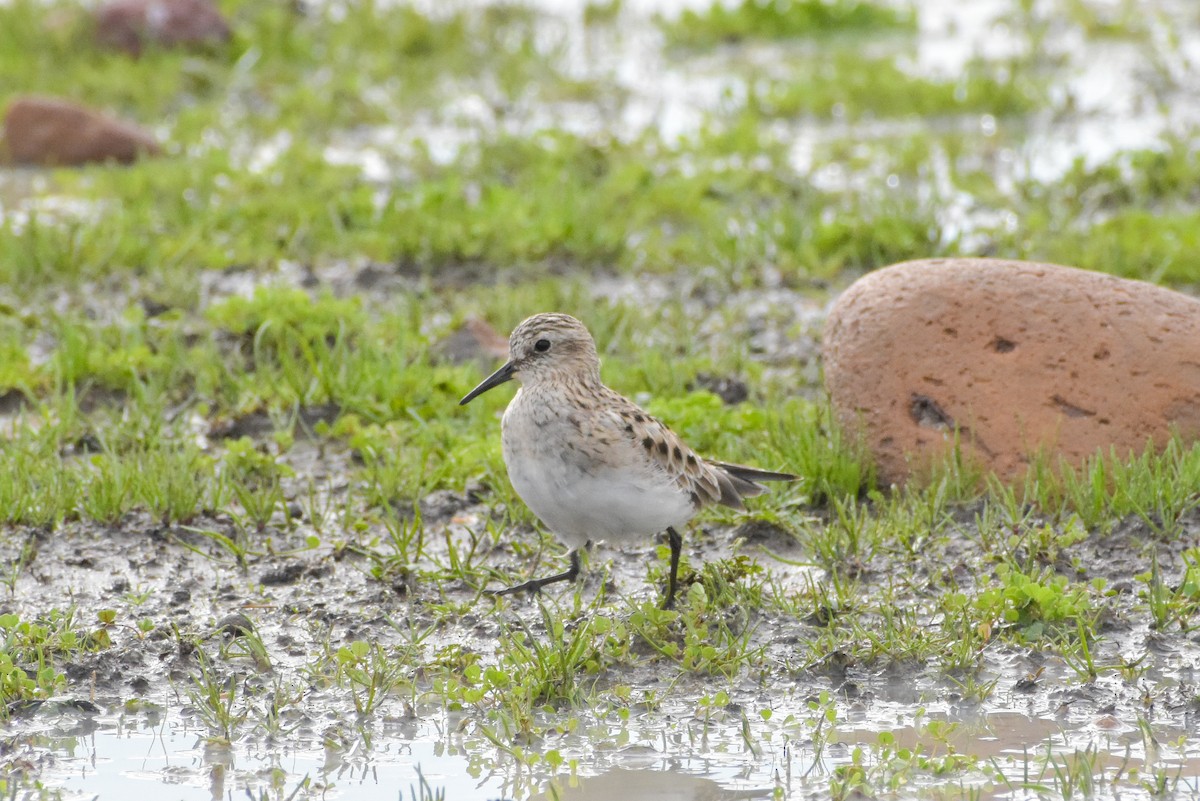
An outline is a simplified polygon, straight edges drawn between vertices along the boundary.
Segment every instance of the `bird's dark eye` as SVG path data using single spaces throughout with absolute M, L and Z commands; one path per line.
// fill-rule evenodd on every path
M 544 352 L 548 350 L 551 346 L 551 342 L 546 339 L 539 339 L 535 344 L 535 350 L 539 352 Z

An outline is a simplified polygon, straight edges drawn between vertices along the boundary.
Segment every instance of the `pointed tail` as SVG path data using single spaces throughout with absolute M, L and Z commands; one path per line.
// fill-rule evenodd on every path
M 740 499 L 764 494 L 768 489 L 757 482 L 766 481 L 796 481 L 800 476 L 779 472 L 767 471 L 740 465 L 706 460 L 709 465 L 717 469 L 719 475 L 728 481 L 719 481 L 722 495 L 717 503 L 737 509 L 745 508 Z

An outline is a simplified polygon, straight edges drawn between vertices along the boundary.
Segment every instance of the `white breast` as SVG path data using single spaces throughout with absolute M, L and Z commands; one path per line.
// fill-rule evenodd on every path
M 533 403 L 521 390 L 507 408 L 502 425 L 503 453 L 512 486 L 536 516 L 570 548 L 582 547 L 587 541 L 606 540 L 613 543 L 641 541 L 667 528 L 684 524 L 696 513 L 688 495 L 663 473 L 650 468 L 637 444 L 621 438 L 602 442 L 596 437 L 585 437 L 567 416 Z

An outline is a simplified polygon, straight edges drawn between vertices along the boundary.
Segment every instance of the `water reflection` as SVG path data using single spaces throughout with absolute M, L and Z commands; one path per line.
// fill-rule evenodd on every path
M 0 749 L 7 762 L 33 765 L 40 780 L 67 798 L 128 798 L 147 791 L 162 799 L 242 799 L 433 798 L 440 791 L 449 799 L 512 799 L 716 801 L 720 799 L 803 798 L 828 790 L 830 780 L 849 764 L 868 771 L 910 770 L 911 754 L 936 759 L 952 754 L 968 755 L 974 764 L 998 771 L 991 775 L 961 764 L 953 770 L 983 798 L 996 797 L 1022 784 L 1053 785 L 1065 771 L 1085 772 L 1114 786 L 1132 776 L 1165 777 L 1185 788 L 1200 785 L 1200 754 L 1183 727 L 1122 724 L 1110 715 L 1073 715 L 1068 711 L 1031 713 L 1013 708 L 966 708 L 936 704 L 914 717 L 911 703 L 883 697 L 887 682 L 880 682 L 875 699 L 840 708 L 838 722 L 825 732 L 805 720 L 780 714 L 774 721 L 743 722 L 740 716 L 706 722 L 678 710 L 633 718 L 619 724 L 594 719 L 572 734 L 528 748 L 522 758 L 498 741 L 453 727 L 446 714 L 432 709 L 399 727 L 391 722 L 361 729 L 343 720 L 327 729 L 276 739 L 250 736 L 230 744 L 208 739 L 179 709 L 146 705 L 133 712 L 93 712 L 69 702 L 49 702 L 11 722 Z M 919 771 L 908 777 L 916 785 L 938 783 L 937 775 Z
M 734 801 L 738 799 L 771 798 L 774 788 L 739 790 L 726 789 L 713 780 L 676 771 L 616 768 L 600 775 L 583 778 L 575 777 L 565 780 L 553 780 L 545 792 L 532 797 L 530 801 L 611 801 L 618 798 L 624 801 Z

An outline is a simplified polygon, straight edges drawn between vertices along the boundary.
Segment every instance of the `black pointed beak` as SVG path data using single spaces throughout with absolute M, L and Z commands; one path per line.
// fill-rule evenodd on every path
M 484 380 L 459 401 L 459 405 L 465 405 L 479 395 L 513 379 L 516 372 L 516 368 L 513 362 L 509 361 Z

